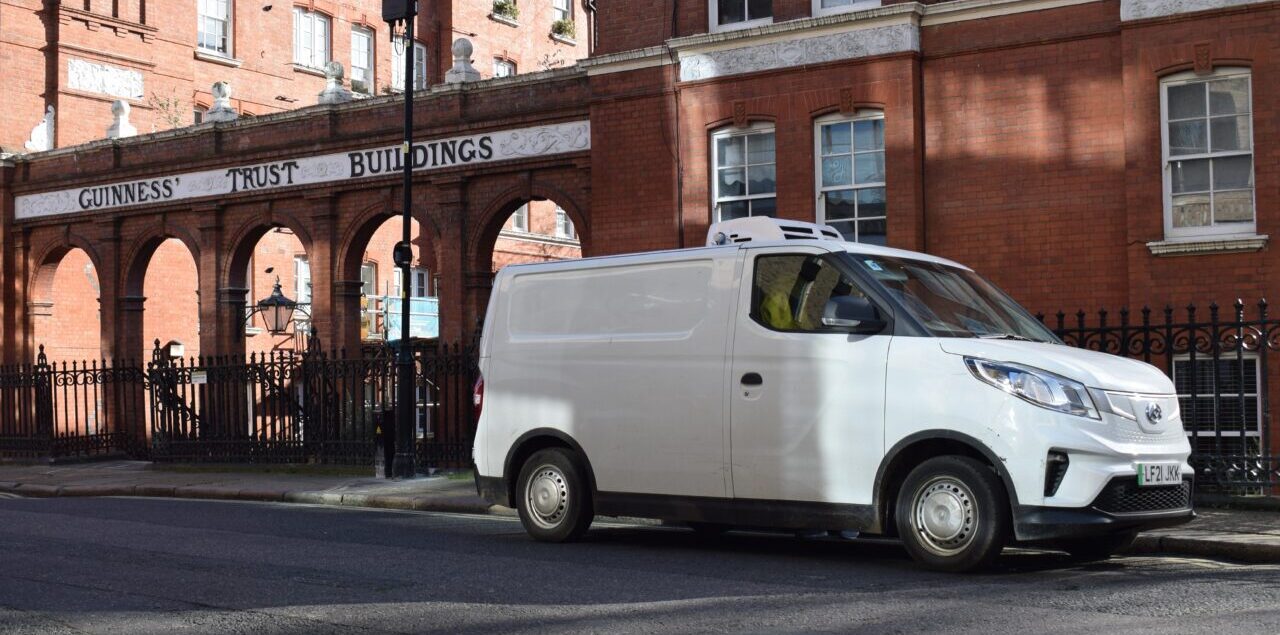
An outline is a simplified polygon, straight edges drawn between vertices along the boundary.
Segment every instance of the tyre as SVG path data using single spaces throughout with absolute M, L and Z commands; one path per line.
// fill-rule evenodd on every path
M 916 561 L 931 569 L 952 572 L 969 571 L 989 566 L 1000 553 L 1008 537 L 1011 525 L 1009 499 L 1002 482 L 991 467 L 972 458 L 961 456 L 942 456 L 927 460 L 911 471 L 900 488 L 895 511 L 896 526 L 908 552 Z
M 586 532 L 594 517 L 592 497 L 584 472 L 573 452 L 563 448 L 547 448 L 536 452 L 525 461 L 518 480 L 516 506 L 525 531 L 537 540 L 549 542 L 570 542 L 578 539 Z
M 1106 560 L 1119 551 L 1132 545 L 1137 536 L 1137 532 L 1123 532 L 1123 533 L 1060 541 L 1056 546 L 1069 554 L 1074 561 L 1083 562 Z

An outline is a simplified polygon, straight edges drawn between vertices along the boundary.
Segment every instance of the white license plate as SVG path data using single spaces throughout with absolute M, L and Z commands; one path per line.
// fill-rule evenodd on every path
M 1154 464 L 1137 464 L 1138 486 L 1161 486 L 1181 483 L 1181 463 L 1156 463 Z

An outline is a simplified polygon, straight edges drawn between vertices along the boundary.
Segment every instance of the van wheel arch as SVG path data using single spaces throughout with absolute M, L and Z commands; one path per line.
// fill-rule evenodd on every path
M 992 450 L 979 440 L 964 434 L 948 430 L 927 430 L 910 435 L 896 443 L 886 454 L 877 472 L 874 484 L 874 506 L 877 514 L 878 530 L 887 535 L 894 535 L 896 524 L 893 516 L 900 488 L 911 470 L 925 460 L 938 456 L 953 455 L 966 456 L 982 462 L 995 471 L 1003 483 L 1009 498 L 1010 512 L 1014 511 L 1017 505 L 1016 494 L 1011 477 L 1003 463 Z
M 517 498 L 516 490 L 520 472 L 525 461 L 539 450 L 552 447 L 560 447 L 570 450 L 578 460 L 588 482 L 590 492 L 593 498 L 596 491 L 594 472 L 587 455 L 578 442 L 562 431 L 548 428 L 541 428 L 528 431 L 523 434 L 512 444 L 504 462 L 503 474 L 509 503 L 513 506 Z

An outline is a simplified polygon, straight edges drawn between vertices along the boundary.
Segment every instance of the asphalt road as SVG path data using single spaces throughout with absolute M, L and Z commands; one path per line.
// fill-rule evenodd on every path
M 1081 568 L 1050 552 L 1007 551 L 997 571 L 979 575 L 939 575 L 917 569 L 898 546 L 737 533 L 709 542 L 684 529 L 600 523 L 582 544 L 548 545 L 530 541 L 513 518 L 249 503 L 127 498 L 54 499 L 0 499 L 0 633 L 175 633 L 627 632 L 1058 633 L 1280 633 L 1280 568 L 1172 558 L 1128 557 Z

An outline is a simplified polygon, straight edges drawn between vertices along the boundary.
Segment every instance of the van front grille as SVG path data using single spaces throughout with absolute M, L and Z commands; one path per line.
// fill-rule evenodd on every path
M 1134 476 L 1115 478 L 1106 486 L 1093 503 L 1093 507 L 1101 511 L 1113 514 L 1127 514 L 1182 510 L 1190 508 L 1193 490 L 1192 480 L 1186 479 L 1178 485 L 1151 487 L 1139 487 Z

